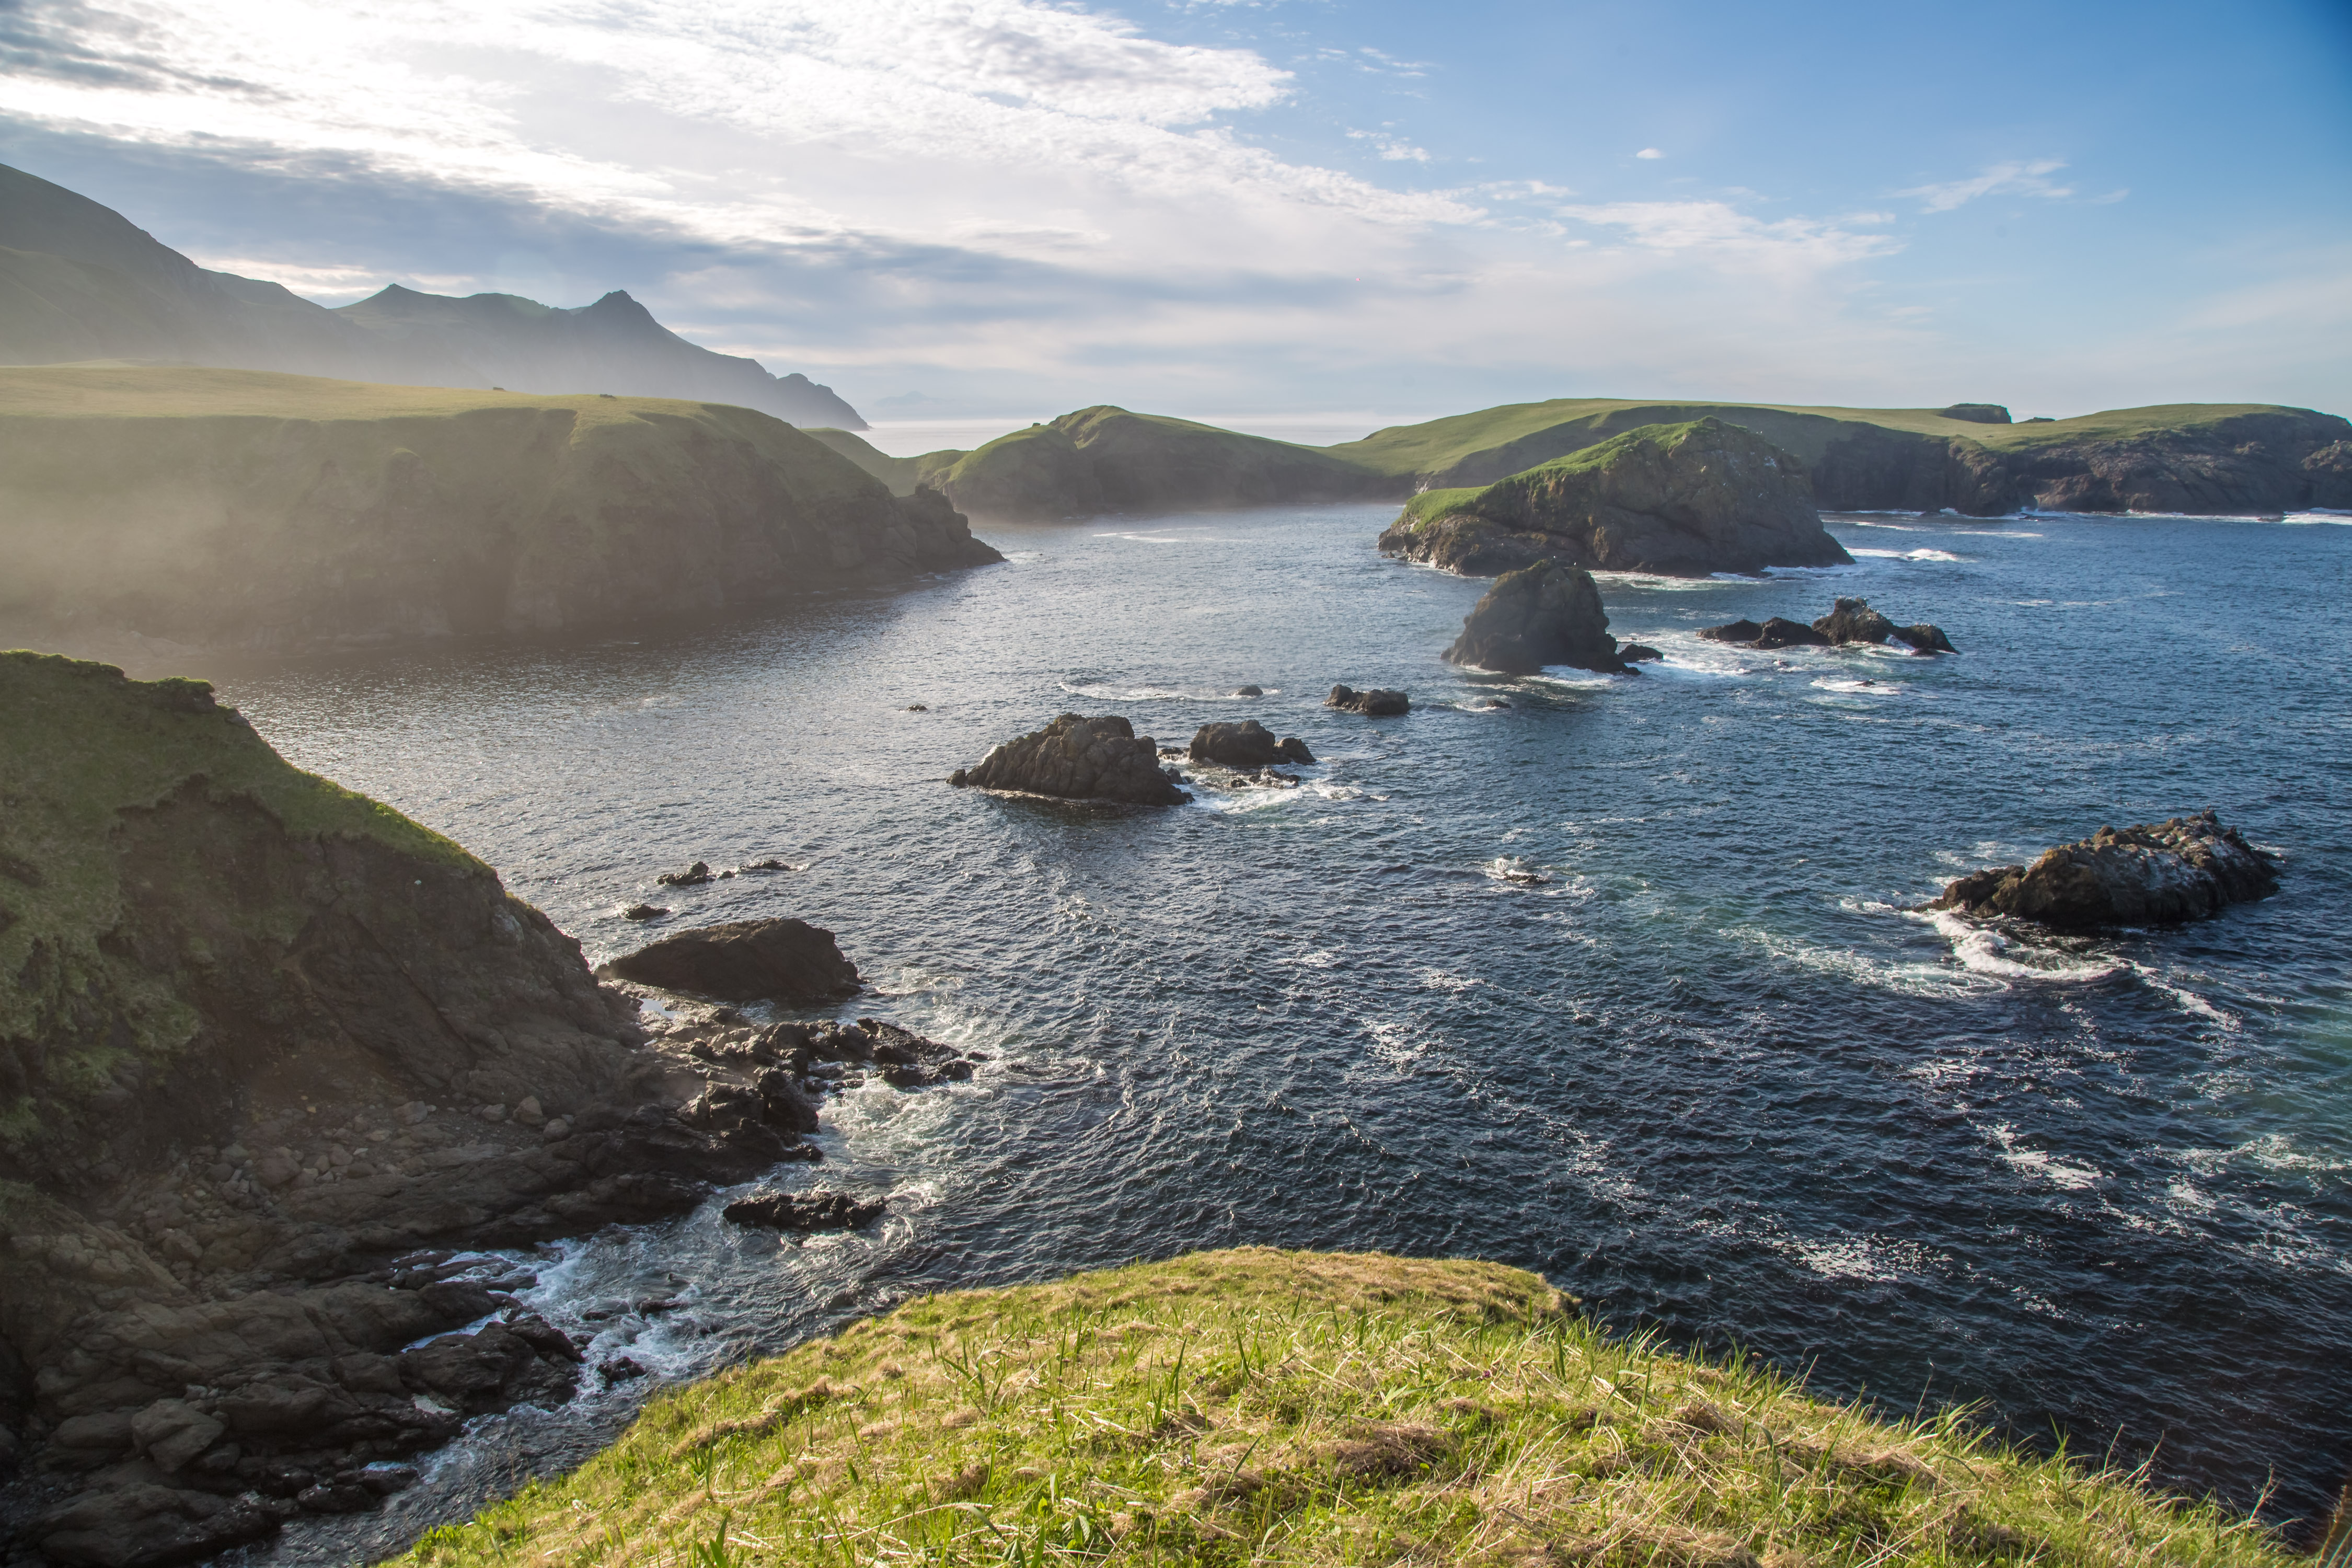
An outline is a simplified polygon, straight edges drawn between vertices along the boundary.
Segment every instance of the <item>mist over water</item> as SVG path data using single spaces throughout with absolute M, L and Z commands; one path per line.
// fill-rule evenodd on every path
M 2352 529 L 2209 519 L 1832 519 L 1857 567 L 1700 583 L 1603 577 L 1612 629 L 1669 655 L 1640 677 L 1499 679 L 1439 660 L 1484 584 L 1381 560 L 1370 546 L 1392 507 L 1320 507 L 982 531 L 1011 560 L 893 596 L 823 599 L 771 617 L 593 641 L 214 667 L 225 692 L 286 755 L 455 836 L 602 958 L 646 938 L 617 911 L 649 896 L 682 925 L 789 913 L 833 929 L 874 988 L 851 1007 L 997 1057 L 971 1084 L 910 1095 L 872 1086 L 827 1106 L 824 1163 L 778 1179 L 891 1194 L 893 1216 L 873 1235 L 791 1244 L 698 1215 L 579 1242 L 536 1261 L 542 1310 L 675 1378 L 778 1347 L 907 1295 L 1242 1243 L 1491 1258 L 1540 1270 L 1619 1326 L 1761 1352 L 1831 1395 L 1976 1403 L 2013 1434 L 2152 1462 L 2159 1482 L 2292 1517 L 2324 1510 L 2352 1448 L 2352 689 L 2342 671 Z M 1955 875 L 2090 832 L 2209 806 L 2285 858 L 2281 895 L 2182 930 L 2057 940 L 1906 912 Z M 1169 744 L 1208 720 L 1256 716 L 1321 758 L 1294 791 L 1202 788 L 1190 807 L 1071 806 L 948 789 L 945 774 L 1064 710 L 1123 713 Z M 630 1384 L 555 1417 L 494 1418 L 383 1518 L 299 1527 L 273 1555 L 321 1562 L 404 1536 L 608 1438 L 646 1387 Z M 1945 627 L 1962 654 L 1722 648 L 1692 634 L 1740 616 L 1813 618 L 1841 592 Z M 1332 682 L 1410 689 L 1413 712 L 1375 721 L 1318 706 Z M 806 869 L 672 890 L 651 879 L 698 858 L 719 868 L 774 855 Z M 682 1296 L 675 1313 L 587 1317 L 652 1291 Z

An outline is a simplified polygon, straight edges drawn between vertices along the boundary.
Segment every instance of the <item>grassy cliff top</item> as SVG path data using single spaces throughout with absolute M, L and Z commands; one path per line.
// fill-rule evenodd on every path
M 2244 415 L 2305 412 L 2267 405 L 2180 405 L 2109 411 L 2047 422 L 1993 425 L 1948 417 L 1939 410 L 1601 399 L 1558 399 L 1538 403 L 1509 405 L 1415 425 L 1385 428 L 1358 441 L 1330 447 L 1328 452 L 1385 475 L 1441 473 L 1465 459 L 1567 426 L 1584 426 L 1593 440 L 1631 426 L 1682 422 L 1710 415 L 1747 425 L 1755 414 L 1785 416 L 1758 426 L 1760 433 L 1812 462 L 1838 425 L 1862 424 L 1918 435 L 1963 437 L 1997 449 L 2032 447 L 2086 438 L 2108 440 L 2213 423 Z
M 153 806 L 189 787 L 215 800 L 244 796 L 260 804 L 289 833 L 315 838 L 333 835 L 371 837 L 417 859 L 488 875 L 488 869 L 457 845 L 386 806 L 287 763 L 234 710 L 215 705 L 207 683 L 190 679 L 131 681 L 114 667 L 35 652 L 0 652 L 0 1038 L 34 1037 L 40 1010 L 74 987 L 73 976 L 102 964 L 100 940 L 120 923 L 126 896 L 111 838 L 120 813 Z M 168 1034 L 171 1021 L 161 1013 L 131 1024 Z M 144 1048 L 167 1049 L 177 1042 L 160 1037 L 136 1042 Z M 27 980 L 38 948 L 42 984 Z
M 1416 529 L 1435 519 L 1459 511 L 1475 510 L 1478 499 L 1501 484 L 1554 475 L 1597 474 L 1640 447 L 1667 450 L 1710 425 L 1720 425 L 1710 416 L 1676 423 L 1646 425 L 1486 485 L 1422 490 L 1407 501 L 1402 519 Z
M 147 366 L 96 362 L 66 365 L 0 367 L 0 416 L 19 417 L 124 418 L 247 416 L 319 420 L 370 420 L 397 417 L 443 417 L 488 409 L 569 409 L 583 426 L 619 423 L 648 413 L 677 415 L 702 409 L 703 404 L 664 398 L 578 395 L 537 395 L 478 389 L 412 387 L 236 369 Z
M 1535 1276 L 1491 1264 L 1244 1249 L 1083 1275 L 1055 1284 L 941 1295 L 656 1400 L 617 1444 L 572 1474 L 425 1537 L 404 1561 L 425 1568 L 478 1564 L 1512 1564 L 1528 1568 L 1880 1568 L 1880 1564 L 2277 1565 L 2292 1560 L 2262 1528 L 2212 1508 L 2155 1496 L 2125 1478 L 1993 1447 L 1955 1416 L 1896 1423 L 1809 1397 L 1790 1381 L 1754 1363 L 1705 1364 L 1603 1334 Z

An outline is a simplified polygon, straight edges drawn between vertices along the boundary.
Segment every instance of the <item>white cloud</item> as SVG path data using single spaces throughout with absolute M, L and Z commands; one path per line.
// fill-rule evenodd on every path
M 1637 159 L 1645 160 L 1655 160 L 1662 159 L 1666 155 L 1659 149 L 1653 147 L 1640 150 L 1634 155 Z
M 1432 155 L 1424 149 L 1382 132 L 1350 130 L 1347 133 L 1350 139 L 1370 141 L 1382 159 L 1388 161 L 1409 161 L 1426 163 L 1432 161 Z
M 1743 266 L 1764 266 L 1779 272 L 1814 271 L 1845 265 L 1899 250 L 1900 243 L 1890 237 L 1857 233 L 1829 222 L 1801 218 L 1766 220 L 1748 216 L 1722 201 L 1696 200 L 1675 202 L 1627 202 L 1562 206 L 1559 215 L 1590 226 L 1618 231 L 1624 245 L 1649 250 L 1677 253 Z
M 2062 160 L 2042 160 L 2030 162 L 2011 162 L 1991 165 L 1969 179 L 1912 187 L 1895 192 L 1896 195 L 1920 198 L 1928 213 L 1949 211 L 1984 195 L 2009 194 L 2058 199 L 2074 195 L 2074 188 L 2051 182 L 2046 176 L 2067 166 Z

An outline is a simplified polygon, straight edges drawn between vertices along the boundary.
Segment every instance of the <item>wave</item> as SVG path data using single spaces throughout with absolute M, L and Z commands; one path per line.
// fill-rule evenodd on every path
M 1947 551 L 1930 548 L 1922 548 L 1906 551 L 1872 549 L 1856 547 L 1849 549 L 1850 553 L 1859 557 L 1878 558 L 1918 562 L 1960 563 L 1968 559 Z
M 2063 953 L 2020 942 L 1987 927 L 1979 926 L 1945 910 L 1913 910 L 1913 918 L 1924 920 L 1951 942 L 1953 956 L 1969 972 L 1996 978 L 2077 984 L 2106 978 L 2126 966 L 2119 961 L 2081 961 Z
M 2104 1173 L 2092 1166 L 2071 1162 L 2044 1150 L 2019 1146 L 2017 1133 L 2011 1125 L 2003 1122 L 1990 1129 L 1987 1133 L 2004 1163 L 2021 1174 L 2068 1190 L 2084 1190 L 2094 1186 L 2104 1178 Z

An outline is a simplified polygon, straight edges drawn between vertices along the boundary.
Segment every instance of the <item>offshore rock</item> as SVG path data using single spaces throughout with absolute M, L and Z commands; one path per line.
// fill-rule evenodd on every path
M 1762 635 L 1763 628 L 1759 623 L 1744 618 L 1734 622 L 1701 629 L 1696 635 L 1704 639 L 1736 644 L 1752 644 Z
M 1498 574 L 1549 558 L 1588 570 L 1640 571 L 1681 575 L 1759 571 L 1769 566 L 1851 564 L 1851 557 L 1824 530 L 1801 464 L 1790 454 L 1743 427 L 1708 417 L 1684 424 L 1646 426 L 1475 490 L 1428 490 L 1413 499 L 1380 541 L 1381 551 L 1469 575 Z
M 1310 764 L 1316 761 L 1306 742 L 1296 737 L 1277 738 L 1255 719 L 1235 723 L 1215 722 L 1202 725 L 1190 742 L 1189 759 L 1240 769 L 1257 769 L 1282 763 Z
M 1611 635 L 1597 587 L 1588 571 L 1546 560 L 1501 576 L 1465 618 L 1461 635 L 1443 656 L 1447 661 L 1514 675 L 1527 675 L 1549 666 L 1567 666 L 1612 673 L 1627 668 Z
M 1627 663 L 1660 661 L 1665 658 L 1662 651 L 1649 646 L 1630 642 L 1622 646 L 1618 650 L 1619 658 Z
M 2197 815 L 2120 829 L 2104 826 L 2089 838 L 2047 850 L 2031 865 L 1995 868 L 1954 880 L 1929 907 L 1967 913 L 2008 915 L 2062 929 L 2175 922 L 2212 915 L 2231 903 L 2259 899 L 2277 890 L 2275 858 L 2246 843 L 2237 830 L 2221 826 L 2210 807 Z
M 1333 687 L 1325 700 L 1325 706 L 1370 716 L 1392 716 L 1403 714 L 1411 709 L 1408 693 L 1386 689 L 1375 689 L 1361 692 L 1340 683 Z
M 723 1217 L 733 1223 L 798 1232 L 861 1228 L 881 1218 L 887 1209 L 883 1200 L 861 1200 L 837 1191 L 793 1194 L 764 1189 L 725 1205 Z
M 1894 627 L 1893 638 L 1909 645 L 1916 654 L 1929 655 L 1958 652 L 1939 626 L 1921 622 L 1909 626 Z
M 1178 804 L 1192 798 L 1159 763 L 1156 745 L 1150 737 L 1137 737 L 1129 721 L 1122 716 L 1085 717 L 1066 712 L 1045 728 L 997 746 L 975 767 L 957 770 L 949 782 L 953 785 L 1022 792 L 1069 799 L 1092 799 L 1152 805 Z
M 598 975 L 728 1001 L 772 1000 L 796 1003 L 835 1001 L 858 993 L 862 984 L 856 969 L 839 951 L 832 932 L 795 919 L 775 918 L 735 922 L 677 932 L 598 967 Z
M 1768 619 L 1759 629 L 1758 636 L 1746 645 L 1767 652 L 1790 647 L 1810 646 L 1830 646 L 1832 641 L 1829 636 L 1812 626 L 1775 616 Z
M 1839 646 L 1856 642 L 1884 644 L 1894 636 L 1895 627 L 1885 616 L 1871 608 L 1866 599 L 1842 597 L 1836 599 L 1832 613 L 1812 622 L 1812 628 L 1824 636 L 1831 644 Z

